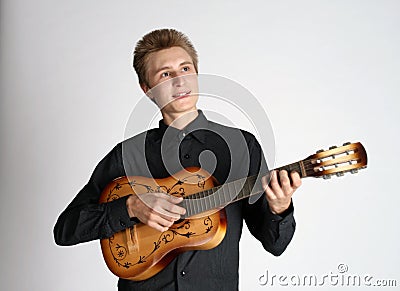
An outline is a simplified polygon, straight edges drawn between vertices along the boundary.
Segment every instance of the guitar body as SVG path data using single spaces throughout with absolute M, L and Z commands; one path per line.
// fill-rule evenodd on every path
M 194 216 L 189 219 L 179 220 L 165 232 L 160 232 L 142 223 L 137 224 L 106 239 L 101 239 L 101 246 L 104 258 L 109 269 L 118 277 L 133 280 L 143 280 L 151 277 L 163 269 L 178 253 L 189 250 L 203 250 L 210 249 L 216 246 L 223 240 L 226 230 L 226 220 L 225 209 L 219 211 L 213 210 Z M 200 168 L 187 168 L 170 177 L 162 179 L 155 179 L 137 176 L 123 177 L 115 179 L 103 190 L 99 203 L 106 203 L 124 196 L 152 192 L 164 192 L 170 195 L 187 197 L 195 193 L 212 188 L 216 182 L 210 174 Z

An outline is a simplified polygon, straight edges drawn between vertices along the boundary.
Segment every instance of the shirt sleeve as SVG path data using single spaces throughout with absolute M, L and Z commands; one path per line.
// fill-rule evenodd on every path
M 263 193 L 255 203 L 250 203 L 248 199 L 243 201 L 243 211 L 246 224 L 251 234 L 261 242 L 265 250 L 276 256 L 281 255 L 285 250 L 289 244 L 295 232 L 296 223 L 293 215 L 294 211 L 293 203 L 292 202 L 287 210 L 280 215 L 273 214 L 270 210 L 265 194 Z M 250 154 L 250 165 L 249 176 L 258 174 L 260 170 L 263 171 L 267 170 L 266 162 L 260 145 L 253 135 L 248 143 Z
M 88 241 L 110 237 L 114 233 L 122 230 L 135 224 L 129 217 L 126 207 L 126 200 L 128 196 L 121 197 L 121 198 L 108 203 L 99 204 L 99 199 L 102 191 L 109 182 L 118 177 L 125 175 L 121 159 L 121 145 L 119 144 L 97 165 L 89 181 L 60 215 L 54 227 L 54 238 L 57 245 L 73 245 Z

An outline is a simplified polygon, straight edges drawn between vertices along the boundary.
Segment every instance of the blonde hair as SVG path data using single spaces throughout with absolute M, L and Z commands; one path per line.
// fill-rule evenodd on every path
M 149 55 L 154 52 L 173 47 L 181 47 L 188 53 L 192 60 L 195 68 L 196 73 L 198 73 L 198 57 L 197 52 L 188 37 L 184 34 L 174 29 L 158 29 L 151 32 L 143 36 L 143 38 L 137 42 L 134 52 L 133 66 L 138 76 L 139 84 L 145 84 L 149 86 L 146 73 L 147 69 L 146 65 L 148 60 Z

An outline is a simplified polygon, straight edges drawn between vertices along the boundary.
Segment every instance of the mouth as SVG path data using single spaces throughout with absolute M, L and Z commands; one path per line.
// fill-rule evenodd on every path
M 190 96 L 191 91 L 185 91 L 187 92 L 182 92 L 175 94 L 172 96 L 174 99 L 178 99 L 185 98 L 189 96 Z

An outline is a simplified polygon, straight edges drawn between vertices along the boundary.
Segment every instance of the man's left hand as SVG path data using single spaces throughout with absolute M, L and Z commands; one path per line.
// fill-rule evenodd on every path
M 291 201 L 292 196 L 296 189 L 301 186 L 302 182 L 299 174 L 295 172 L 290 173 L 290 179 L 286 170 L 276 171 L 276 170 L 271 172 L 271 179 L 269 185 L 267 180 L 267 176 L 262 177 L 262 184 L 266 194 L 266 198 L 269 204 L 270 209 L 273 214 L 280 214 L 289 208 Z M 277 179 L 279 174 L 279 180 Z

